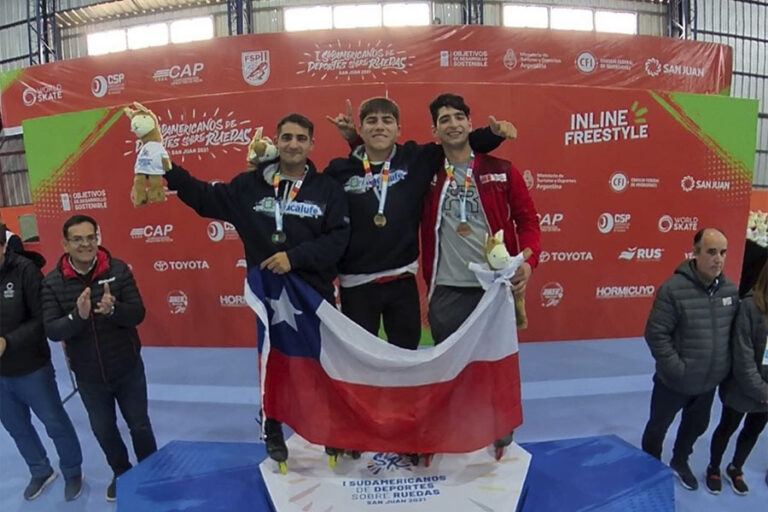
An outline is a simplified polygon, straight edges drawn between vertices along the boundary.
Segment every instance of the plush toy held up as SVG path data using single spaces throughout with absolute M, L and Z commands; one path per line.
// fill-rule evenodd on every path
M 484 245 L 484 252 L 487 264 L 493 270 L 501 270 L 510 266 L 512 259 L 504 243 L 503 230 L 499 230 L 496 234 L 490 237 L 486 234 Z M 524 329 L 528 326 L 526 312 L 524 295 L 515 294 L 515 301 L 516 321 L 518 328 Z M 531 249 L 525 248 L 522 253 L 524 260 L 529 258 L 532 254 Z
M 263 127 L 258 127 L 248 146 L 247 163 L 249 170 L 255 170 L 260 163 L 276 159 L 278 156 L 278 150 L 269 137 L 262 137 Z
M 154 113 L 139 103 L 135 102 L 133 104 L 124 108 L 123 112 L 131 120 L 130 129 L 142 142 L 142 146 L 137 156 L 134 168 L 134 178 L 131 196 L 134 207 L 142 206 L 148 202 L 160 202 L 165 201 L 165 192 L 163 186 L 163 176 L 167 170 L 171 170 L 171 163 L 169 155 L 163 146 L 159 122 Z

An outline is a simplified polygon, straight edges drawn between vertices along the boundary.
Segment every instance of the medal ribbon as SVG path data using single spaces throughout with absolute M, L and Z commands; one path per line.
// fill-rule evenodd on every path
M 474 152 L 470 152 L 470 159 L 464 181 L 463 192 L 459 191 L 460 215 L 460 223 L 466 223 L 467 221 L 466 202 L 469 188 L 472 182 L 474 159 L 475 159 Z M 444 162 L 445 170 L 451 189 L 455 190 L 457 186 L 454 176 L 454 167 L 446 158 Z
M 277 170 L 273 176 L 273 186 L 275 198 L 275 209 L 274 209 L 276 225 L 276 232 L 283 232 L 283 215 L 288 207 L 296 197 L 301 187 L 306 176 L 306 169 L 301 180 L 294 181 L 284 205 L 279 196 L 279 187 L 281 179 L 281 174 Z
M 383 166 L 380 176 L 380 185 L 378 191 L 375 186 L 369 159 L 367 153 L 364 153 L 363 158 L 363 165 L 365 173 L 364 180 L 366 190 L 372 188 L 379 202 L 377 214 L 381 215 L 383 214 L 387 196 L 389 172 L 391 164 L 391 160 L 395 153 L 395 147 L 393 147 Z

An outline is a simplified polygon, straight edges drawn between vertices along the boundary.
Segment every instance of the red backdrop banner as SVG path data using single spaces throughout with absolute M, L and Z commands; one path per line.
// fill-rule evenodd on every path
M 131 101 L 145 102 L 178 97 L 336 85 L 476 82 L 480 83 L 559 84 L 568 85 L 622 87 L 718 94 L 728 90 L 731 82 L 732 50 L 725 45 L 647 36 L 631 36 L 468 25 L 281 33 L 239 36 L 65 61 L 8 72 L 0 82 L 2 89 L 0 108 L 5 126 L 18 126 L 24 119 L 122 104 Z
M 321 169 L 331 159 L 349 150 L 324 115 L 340 112 L 347 97 L 355 104 L 373 95 L 388 95 L 401 105 L 402 139 L 429 140 L 431 122 L 426 105 L 437 94 L 449 90 L 466 96 L 476 127 L 486 123 L 489 115 L 515 122 L 520 134 L 518 140 L 506 143 L 495 153 L 512 161 L 521 171 L 540 211 L 544 251 L 527 290 L 530 328 L 520 333 L 523 341 L 640 336 L 656 289 L 688 255 L 695 230 L 715 224 L 732 237 L 725 273 L 737 279 L 740 271 L 742 240 L 749 202 L 757 109 L 755 102 L 712 96 L 659 93 L 641 90 L 555 86 L 457 83 L 455 71 L 452 84 L 353 84 L 325 80 L 329 87 L 267 89 L 147 102 L 159 117 L 172 158 L 204 180 L 228 180 L 244 169 L 245 148 L 257 125 L 273 136 L 277 120 L 290 111 L 303 112 L 316 122 L 314 160 Z M 60 225 L 72 213 L 89 213 L 100 221 L 104 247 L 131 264 L 149 312 L 140 332 L 149 345 L 251 346 L 255 335 L 255 321 L 242 298 L 245 273 L 242 246 L 231 225 L 199 217 L 171 194 L 166 202 L 134 210 L 129 198 L 137 146 L 126 119 L 116 107 L 27 121 L 24 130 L 42 245 L 50 261 L 60 252 Z M 50 143 L 50 133 L 81 140 L 70 148 Z

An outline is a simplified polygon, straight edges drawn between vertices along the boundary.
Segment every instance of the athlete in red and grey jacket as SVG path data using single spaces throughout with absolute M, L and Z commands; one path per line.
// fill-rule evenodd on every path
M 473 173 L 466 194 L 464 184 L 471 153 L 467 140 L 471 127 L 469 108 L 460 96 L 444 94 L 437 97 L 430 106 L 433 120 L 433 134 L 441 140 L 449 165 L 453 170 L 453 180 L 449 180 L 445 167 L 437 173 L 425 197 L 422 221 L 422 268 L 431 299 L 441 284 L 462 288 L 481 288 L 469 271 L 463 276 L 448 276 L 451 256 L 473 257 L 460 263 L 465 268 L 467 261 L 483 261 L 483 234 L 504 229 L 505 244 L 510 254 L 514 255 L 524 248 L 530 248 L 533 253 L 511 281 L 516 292 L 523 292 L 533 267 L 537 265 L 541 247 L 541 235 L 536 209 L 520 172 L 508 161 L 484 154 L 474 154 Z M 466 221 L 470 230 L 468 234 L 462 235 L 460 212 L 463 196 L 466 196 Z
M 483 289 L 472 271 L 468 270 L 468 262 L 484 262 L 484 237 L 504 229 L 505 244 L 510 254 L 515 255 L 523 248 L 530 248 L 533 254 L 518 270 L 511 280 L 512 288 L 516 294 L 523 294 L 532 269 L 536 266 L 541 249 L 541 234 L 536 209 L 521 175 L 508 161 L 483 154 L 473 154 L 468 142 L 468 134 L 472 131 L 468 107 L 461 96 L 443 93 L 430 104 L 434 134 L 440 141 L 446 156 L 445 164 L 437 173 L 425 196 L 422 220 L 422 269 L 429 291 L 429 322 L 435 344 L 439 344 L 455 331 L 473 311 L 483 295 Z M 494 442 L 497 453 L 512 442 L 512 433 Z

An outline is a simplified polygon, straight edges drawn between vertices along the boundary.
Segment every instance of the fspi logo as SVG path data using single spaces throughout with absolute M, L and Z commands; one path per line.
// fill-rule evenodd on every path
M 662 258 L 663 252 L 663 248 L 652 248 L 630 247 L 625 250 L 620 252 L 618 259 L 627 261 L 650 262 L 659 262 Z
M 655 285 L 628 285 L 626 286 L 600 286 L 596 287 L 596 293 L 595 297 L 598 299 L 618 299 L 641 298 L 646 298 L 653 297 L 655 290 Z
M 564 213 L 547 213 L 543 215 L 539 214 L 540 227 L 541 231 L 546 232 L 561 232 L 560 224 L 564 219 Z
M 630 226 L 631 214 L 627 213 L 607 213 L 607 212 L 600 215 L 597 222 L 598 231 L 603 234 L 607 234 L 613 232 L 624 232 L 628 231 Z
M 101 98 L 107 95 L 118 94 L 122 92 L 125 88 L 125 75 L 122 73 L 113 73 L 115 74 L 101 75 L 97 75 L 92 78 L 91 85 L 91 92 L 94 97 Z
M 694 216 L 672 216 L 664 214 L 660 217 L 658 223 L 659 232 L 666 233 L 673 231 L 698 231 L 698 218 Z
M 210 269 L 209 263 L 205 260 L 181 260 L 177 261 L 169 260 L 156 260 L 152 267 L 158 272 L 190 270 L 197 271 Z
M 645 68 L 646 74 L 652 77 L 657 77 L 661 75 L 688 76 L 704 78 L 705 74 L 704 68 L 679 64 L 663 63 L 658 58 L 648 58 L 645 63 Z
M 702 180 L 696 179 L 692 176 L 688 175 L 681 179 L 681 189 L 687 193 L 696 190 L 706 190 L 725 191 L 730 190 L 731 184 L 729 181 L 710 180 Z
M 575 61 L 575 65 L 577 69 L 581 72 L 585 74 L 590 74 L 596 69 L 597 65 L 597 59 L 591 52 L 587 51 L 583 51 L 576 57 Z
M 512 49 L 507 49 L 507 50 L 503 58 L 503 64 L 508 70 L 512 70 L 516 68 L 517 64 L 517 57 L 515 51 Z
M 570 115 L 569 123 L 564 135 L 564 146 L 604 143 L 648 138 L 648 125 L 644 116 L 649 110 L 644 107 L 640 107 L 636 100 L 629 108 L 622 108 L 589 112 L 574 113 Z
M 370 473 L 375 476 L 385 473 L 397 472 L 403 470 L 408 471 L 412 471 L 412 464 L 409 456 L 393 453 L 377 453 L 372 456 L 370 461 L 367 465 L 367 468 Z
M 148 225 L 141 227 L 131 228 L 130 235 L 132 239 L 144 239 L 146 243 L 172 242 L 173 240 L 170 235 L 174 228 L 173 224 L 167 224 L 163 225 Z
M 229 294 L 227 295 L 223 294 L 219 296 L 220 306 L 225 307 L 243 307 L 247 306 L 244 295 Z
M 154 82 L 170 82 L 170 85 L 182 85 L 202 82 L 200 75 L 204 69 L 204 65 L 201 61 L 179 65 L 174 65 L 169 67 L 156 70 L 153 75 Z
M 59 84 L 43 84 L 42 86 L 35 88 L 27 86 L 22 93 L 22 101 L 25 106 L 30 107 L 38 103 L 62 100 L 63 92 L 62 86 Z
M 629 188 L 658 188 L 660 180 L 654 177 L 628 177 L 624 172 L 617 171 L 612 174 L 609 179 L 609 185 L 612 191 L 620 194 Z
M 551 282 L 544 284 L 540 292 L 541 303 L 544 308 L 556 307 L 563 298 L 564 294 L 563 286 L 558 282 Z
M 207 234 L 210 240 L 214 242 L 219 242 L 223 240 L 237 240 L 239 237 L 235 228 L 234 225 L 228 222 L 213 221 L 208 224 L 207 230 Z
M 593 254 L 589 251 L 541 251 L 539 259 L 539 263 L 546 263 L 550 261 L 559 262 L 576 262 L 593 261 Z
M 188 297 L 184 291 L 180 290 L 172 290 L 167 296 L 167 302 L 170 309 L 170 313 L 173 315 L 185 313 L 189 303 Z
M 252 51 L 242 52 L 241 56 L 242 72 L 242 76 L 245 82 L 253 86 L 258 86 L 262 85 L 269 79 L 270 73 L 270 55 L 269 50 Z

